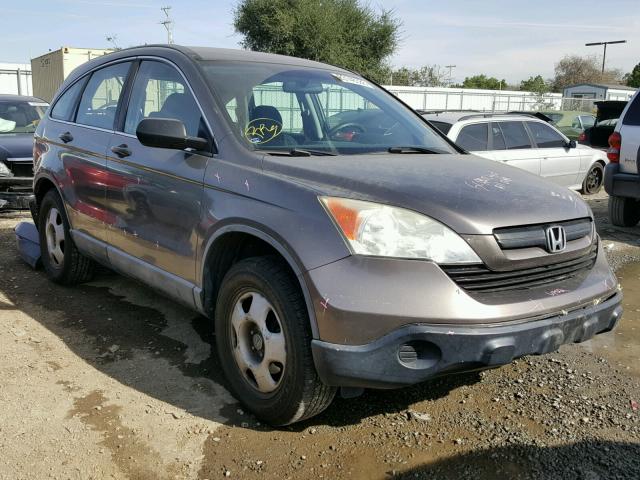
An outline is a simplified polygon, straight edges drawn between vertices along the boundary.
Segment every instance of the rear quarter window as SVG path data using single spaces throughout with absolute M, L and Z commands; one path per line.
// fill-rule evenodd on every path
M 75 108 L 79 96 L 82 91 L 82 88 L 84 84 L 84 80 L 80 80 L 66 90 L 55 103 L 51 111 L 51 117 L 55 119 L 68 121 L 73 119 L 75 112 Z
M 623 121 L 623 125 L 640 126 L 640 94 L 636 94 L 633 99 L 624 117 Z
M 449 132 L 452 126 L 452 124 L 440 121 L 437 121 L 429 120 L 430 123 L 445 135 Z

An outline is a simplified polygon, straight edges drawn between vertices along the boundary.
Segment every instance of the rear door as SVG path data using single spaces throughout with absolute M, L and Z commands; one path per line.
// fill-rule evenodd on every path
M 533 147 L 532 142 L 526 129 L 522 121 L 496 121 L 490 123 L 489 140 L 489 150 L 483 156 L 530 172 L 539 175 L 540 173 L 540 160 L 539 153 Z
M 106 159 L 105 154 L 112 135 L 115 115 L 131 63 L 126 61 L 101 68 L 69 87 L 52 108 L 51 115 L 52 121 L 48 123 L 46 135 L 50 141 L 55 142 L 65 171 L 60 177 L 63 183 L 62 190 L 70 222 L 73 229 L 98 240 L 106 241 L 106 225 L 113 220 L 106 208 L 105 201 L 105 188 L 107 184 Z
M 618 129 L 622 138 L 620 156 L 620 171 L 627 173 L 631 173 L 638 174 L 640 166 L 640 96 L 637 92 L 630 102 L 622 119 L 622 123 Z
M 145 118 L 173 118 L 183 122 L 188 135 L 212 139 L 200 109 L 184 77 L 173 65 L 159 60 L 142 60 L 132 84 L 128 107 L 120 126 L 113 136 L 107 152 L 109 175 L 120 180 L 105 192 L 108 204 L 116 219 L 109 233 L 109 243 L 118 250 L 109 252 L 110 262 L 127 270 L 134 265 L 122 253 L 139 259 L 138 270 L 131 273 L 135 276 L 143 275 L 155 267 L 189 282 L 195 281 L 195 263 L 199 221 L 201 217 L 204 173 L 210 157 L 183 150 L 148 147 L 141 144 L 135 134 L 139 122 Z
M 540 175 L 550 180 L 559 185 L 566 187 L 575 187 L 582 182 L 581 174 L 584 176 L 587 172 L 581 172 L 581 149 L 573 148 L 569 148 L 567 139 L 556 130 L 545 123 L 538 121 L 527 121 L 525 123 L 535 144 L 536 149 L 540 157 Z

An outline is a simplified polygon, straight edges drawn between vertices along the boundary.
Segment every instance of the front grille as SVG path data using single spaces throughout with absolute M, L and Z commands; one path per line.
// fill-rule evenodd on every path
M 565 230 L 567 241 L 576 240 L 591 235 L 593 228 L 593 223 L 590 218 L 584 218 L 575 220 L 545 224 L 533 225 L 522 227 L 512 227 L 495 229 L 493 233 L 500 247 L 504 250 L 533 247 L 546 248 L 546 243 L 545 228 L 552 226 L 562 226 Z
M 589 253 L 579 258 L 538 267 L 503 272 L 493 271 L 483 265 L 459 266 L 441 266 L 445 273 L 461 287 L 468 291 L 489 292 L 523 289 L 549 284 L 568 279 L 592 268 L 596 260 L 597 254 L 597 245 L 595 245 Z
M 11 162 L 9 161 L 5 163 L 11 171 L 15 177 L 33 177 L 33 162 Z

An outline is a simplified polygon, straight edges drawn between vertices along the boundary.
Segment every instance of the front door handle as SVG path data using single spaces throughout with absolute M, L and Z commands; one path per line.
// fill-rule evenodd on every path
M 111 151 L 119 157 L 121 158 L 130 156 L 132 152 L 131 151 L 126 144 L 122 144 L 120 145 L 111 147 Z
M 73 141 L 73 137 L 70 132 L 66 131 L 68 132 L 62 133 L 63 134 L 59 135 L 59 139 L 66 144 L 72 141 Z

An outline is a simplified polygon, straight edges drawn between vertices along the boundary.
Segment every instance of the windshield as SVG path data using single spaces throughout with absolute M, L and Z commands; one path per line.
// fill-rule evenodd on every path
M 43 102 L 23 101 L 0 101 L 0 134 L 17 133 L 34 133 L 39 122 L 43 116 L 49 104 Z
M 400 147 L 401 153 L 455 153 L 454 149 L 437 133 L 391 95 L 357 75 L 335 71 L 267 63 L 229 62 L 212 61 L 200 63 L 218 100 L 222 104 L 235 133 L 248 148 L 273 153 L 294 151 L 311 154 L 358 154 L 389 151 Z

